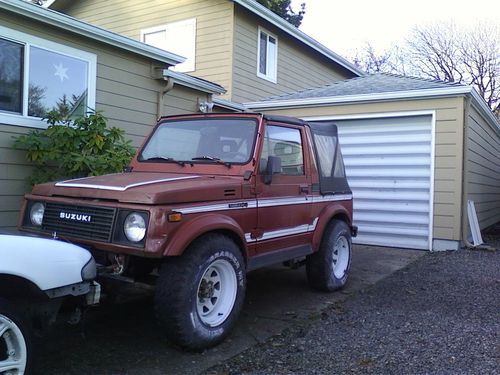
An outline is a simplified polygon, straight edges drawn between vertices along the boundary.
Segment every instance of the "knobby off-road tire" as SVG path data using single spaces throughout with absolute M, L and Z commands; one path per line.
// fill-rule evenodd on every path
M 30 372 L 33 353 L 32 352 L 32 339 L 30 330 L 23 320 L 20 313 L 12 305 L 9 301 L 0 298 L 0 373 L 16 374 L 29 374 Z
M 213 346 L 221 342 L 231 330 L 239 314 L 243 303 L 246 287 L 246 277 L 244 261 L 238 246 L 228 237 L 218 234 L 208 234 L 196 240 L 186 251 L 182 256 L 167 260 L 160 268 L 160 273 L 156 288 L 155 303 L 155 310 L 157 319 L 165 334 L 170 341 L 184 348 L 195 350 L 199 350 Z
M 332 220 L 328 225 L 323 236 L 319 251 L 311 255 L 307 259 L 306 268 L 309 285 L 314 288 L 323 291 L 333 291 L 341 288 L 346 284 L 351 262 L 351 252 L 352 246 L 351 233 L 348 226 L 345 222 L 338 220 Z

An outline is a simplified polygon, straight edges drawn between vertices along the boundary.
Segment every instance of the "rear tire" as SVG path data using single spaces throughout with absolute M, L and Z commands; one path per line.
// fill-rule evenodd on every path
M 351 262 L 352 245 L 351 234 L 348 226 L 345 222 L 338 220 L 332 220 L 325 230 L 320 247 L 319 251 L 307 257 L 306 268 L 308 281 L 310 286 L 321 291 L 333 291 L 341 288 L 346 285 Z
M 32 342 L 31 333 L 28 327 L 24 322 L 18 310 L 8 301 L 0 298 L 0 373 L 6 373 L 16 375 L 26 374 L 30 373 L 30 369 L 32 360 Z
M 157 319 L 165 334 L 170 341 L 184 348 L 195 350 L 205 349 L 221 342 L 228 334 L 234 325 L 242 307 L 246 286 L 246 278 L 244 260 L 238 247 L 231 239 L 219 234 L 210 234 L 197 239 L 186 251 L 182 256 L 176 258 L 168 259 L 161 267 L 155 295 L 155 310 Z

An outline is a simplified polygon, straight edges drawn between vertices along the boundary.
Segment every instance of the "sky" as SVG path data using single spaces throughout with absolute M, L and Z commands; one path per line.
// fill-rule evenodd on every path
M 306 2 L 306 12 L 300 29 L 335 52 L 345 57 L 354 56 L 356 50 L 362 50 L 367 41 L 379 52 L 389 48 L 395 44 L 399 44 L 407 38 L 412 28 L 417 25 L 424 25 L 437 22 L 448 22 L 452 20 L 456 25 L 470 25 L 478 22 L 489 23 L 500 25 L 500 0 L 420 0 L 416 1 L 394 0 L 353 0 L 349 1 L 333 0 L 292 0 L 292 8 L 297 12 L 300 8 L 300 3 Z

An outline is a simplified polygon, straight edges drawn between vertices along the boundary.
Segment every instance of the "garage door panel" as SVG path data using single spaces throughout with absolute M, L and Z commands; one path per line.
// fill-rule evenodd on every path
M 365 157 L 351 158 L 347 157 L 344 159 L 350 159 L 348 161 L 351 168 L 357 167 L 370 166 L 385 166 L 389 168 L 392 168 L 396 166 L 406 166 L 410 167 L 429 166 L 430 162 L 430 157 L 425 155 L 418 154 L 416 155 L 396 155 L 386 156 L 384 155 L 371 157 L 367 156 Z
M 394 211 L 390 212 L 387 211 L 383 212 L 374 212 L 372 211 L 368 212 L 361 210 L 357 210 L 355 216 L 355 221 L 384 224 L 390 225 L 394 227 L 403 227 L 407 226 L 410 228 L 416 225 L 428 225 L 428 217 L 429 216 L 415 213 L 412 212 L 411 214 Z
M 402 145 L 394 144 L 389 148 L 385 145 L 372 145 L 372 154 L 379 155 L 408 155 L 408 153 L 415 155 L 429 155 L 430 151 L 431 151 L 429 143 L 421 142 L 423 143 L 413 144 L 410 150 L 407 145 Z M 359 146 L 354 145 L 344 146 L 342 144 L 342 152 L 345 157 L 363 155 L 366 151 L 366 146 Z
M 335 121 L 338 126 L 339 138 L 346 168 L 346 173 L 354 198 L 354 224 L 358 226 L 359 234 L 353 242 L 373 245 L 425 249 L 430 249 L 431 226 L 430 221 L 432 196 L 431 192 L 432 162 L 432 117 L 428 115 L 416 116 L 342 120 Z
M 350 135 L 348 140 L 343 143 L 348 147 L 350 145 L 363 145 L 365 144 L 370 145 L 375 144 L 381 146 L 389 146 L 393 144 L 397 144 L 399 145 L 403 144 L 408 145 L 425 143 L 430 141 L 430 135 L 422 134 L 404 134 L 405 138 L 401 138 L 403 134 L 373 134 L 368 136 L 366 135 Z
M 426 249 L 428 241 L 423 239 L 421 236 L 415 237 L 404 235 L 400 236 L 384 235 L 369 235 L 360 233 L 356 238 L 358 243 L 364 244 L 368 244 L 378 246 L 384 246 L 405 248 L 416 249 Z
M 372 201 L 364 200 L 358 198 L 354 203 L 354 208 L 359 212 L 365 212 L 369 211 L 378 212 L 387 212 L 390 208 L 390 212 L 406 212 L 410 210 L 413 212 L 420 212 L 428 215 L 428 205 L 427 201 L 423 200 L 420 202 L 402 201 L 404 202 L 391 202 L 390 206 L 386 205 L 384 206 L 377 202 Z
M 365 190 L 359 190 L 351 188 L 356 199 L 363 199 L 370 200 L 374 202 L 379 202 L 379 204 L 383 204 L 387 205 L 392 204 L 389 202 L 405 201 L 403 202 L 414 201 L 422 201 L 428 204 L 430 196 L 428 191 L 421 192 L 389 191 L 378 191 L 373 189 Z
M 370 167 L 362 168 L 358 166 L 352 167 L 350 165 L 347 168 L 348 164 L 346 161 L 346 171 L 347 177 L 364 177 L 368 175 L 375 177 L 420 177 L 428 178 L 430 171 L 416 166 L 408 166 L 404 168 L 398 167 L 381 169 Z

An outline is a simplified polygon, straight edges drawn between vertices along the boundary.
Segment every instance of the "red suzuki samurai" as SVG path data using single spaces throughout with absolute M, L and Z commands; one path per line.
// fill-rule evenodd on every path
M 282 263 L 295 266 L 306 264 L 308 284 L 320 290 L 332 291 L 345 286 L 351 262 L 351 236 L 356 236 L 356 228 L 352 224 L 352 194 L 347 181 L 335 124 L 329 123 L 308 123 L 295 118 L 245 113 L 241 114 L 198 114 L 162 117 L 124 173 L 76 179 L 38 185 L 25 198 L 19 224 L 20 229 L 65 239 L 87 247 L 102 266 L 101 275 L 138 281 L 144 276 L 155 281 L 155 309 L 158 320 L 170 340 L 186 348 L 199 349 L 215 345 L 224 339 L 234 324 L 242 307 L 246 286 L 246 273 L 261 267 Z

